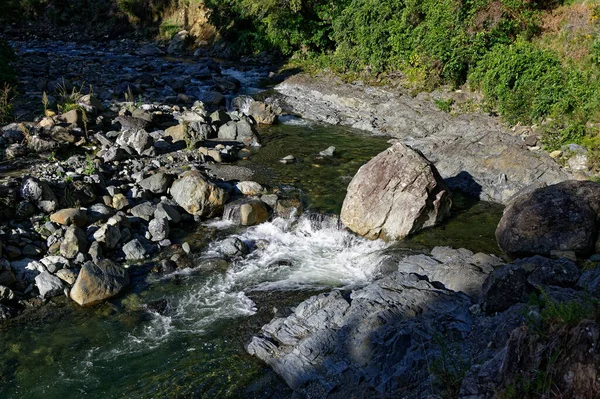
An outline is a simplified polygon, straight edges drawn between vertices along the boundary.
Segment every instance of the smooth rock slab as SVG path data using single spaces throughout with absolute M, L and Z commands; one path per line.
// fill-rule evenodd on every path
M 361 167 L 350 183 L 341 211 L 341 219 L 344 225 L 356 233 L 370 239 L 383 238 L 393 240 L 401 239 L 424 228 L 434 226 L 450 213 L 451 202 L 449 190 L 433 164 L 424 158 L 422 154 L 401 143 L 397 143 Z
M 96 264 L 89 262 L 84 264 L 70 293 L 72 299 L 81 306 L 90 306 L 101 302 L 117 295 L 124 291 L 130 285 L 130 278 L 127 270 L 120 266 L 109 260 L 103 260 Z

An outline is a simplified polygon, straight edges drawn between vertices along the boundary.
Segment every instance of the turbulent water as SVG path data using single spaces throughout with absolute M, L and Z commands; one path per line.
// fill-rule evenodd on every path
M 4 363 L 3 378 L 3 397 L 20 397 L 24 394 L 43 397 L 59 397 L 72 390 L 88 397 L 118 397 L 128 392 L 153 396 L 164 384 L 173 385 L 189 394 L 196 388 L 191 377 L 191 358 L 203 363 L 209 360 L 215 364 L 195 382 L 199 386 L 215 378 L 218 393 L 227 396 L 227 389 L 235 388 L 230 394 L 236 396 L 253 385 L 247 382 L 239 387 L 221 379 L 232 373 L 241 381 L 254 366 L 256 374 L 261 367 L 250 361 L 243 371 L 227 370 L 232 359 L 243 358 L 243 346 L 237 341 L 234 348 L 222 341 L 224 336 L 235 340 L 236 333 L 230 330 L 232 323 L 256 313 L 258 308 L 251 296 L 265 297 L 272 293 L 292 290 L 313 291 L 334 287 L 350 288 L 366 284 L 379 274 L 381 262 L 387 257 L 382 251 L 387 245 L 381 241 L 367 241 L 341 229 L 336 219 L 317 215 L 285 220 L 281 218 L 246 230 L 236 235 L 254 249 L 249 256 L 234 260 L 227 269 L 208 272 L 202 268 L 188 269 L 160 278 L 149 277 L 151 286 L 144 292 L 126 297 L 117 311 L 104 307 L 112 314 L 100 315 L 82 311 L 69 314 L 66 320 L 56 321 L 27 330 L 24 337 L 16 340 L 8 330 L 0 347 L 7 356 L 14 359 L 12 377 L 9 364 Z M 196 261 L 200 265 L 217 255 L 222 241 L 215 241 Z M 181 381 L 167 378 L 173 372 L 180 373 Z M 200 396 L 210 397 L 212 390 L 196 392 Z
M 135 267 L 131 268 L 134 284 L 129 294 L 108 303 L 87 310 L 60 297 L 37 311 L 28 312 L 22 320 L 14 320 L 0 327 L 0 398 L 200 398 L 242 397 L 247 398 L 289 398 L 291 392 L 271 370 L 245 352 L 244 346 L 259 329 L 275 315 L 281 315 L 310 295 L 335 287 L 349 289 L 366 285 L 389 268 L 404 250 L 426 250 L 436 245 L 463 246 L 487 252 L 495 252 L 494 230 L 502 210 L 494 205 L 457 200 L 451 220 L 439 227 L 422 232 L 401 245 L 389 246 L 381 241 L 368 241 L 341 229 L 336 217 L 323 215 L 339 213 L 348 183 L 361 165 L 389 146 L 385 138 L 368 136 L 352 129 L 317 124 L 293 117 L 284 117 L 279 125 L 265 128 L 260 132 L 264 147 L 253 152 L 248 160 L 237 162 L 253 172 L 252 179 L 286 196 L 302 199 L 309 211 L 299 218 L 274 220 L 248 229 L 240 229 L 219 221 L 210 221 L 186 238 L 198 252 L 193 267 L 166 276 L 148 275 Z M 250 255 L 229 262 L 217 261 L 223 240 L 233 234 L 251 247 Z M 93 47 L 76 48 L 68 43 L 50 49 L 55 56 L 84 58 L 96 54 Z M 261 74 L 222 68 L 223 74 L 236 77 L 250 94 Z M 117 65 L 130 63 L 135 57 L 114 53 L 109 49 L 101 55 Z M 319 153 L 330 146 L 336 146 L 335 157 L 320 157 Z M 288 155 L 294 155 L 297 162 L 285 165 L 278 161 Z M 158 66 L 179 62 L 175 60 L 155 60 Z M 45 52 L 41 47 L 22 52 Z

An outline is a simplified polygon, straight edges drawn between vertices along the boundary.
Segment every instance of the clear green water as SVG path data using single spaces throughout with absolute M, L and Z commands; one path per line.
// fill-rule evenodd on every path
M 245 353 L 244 346 L 259 328 L 273 317 L 273 308 L 284 309 L 297 303 L 325 287 L 347 285 L 354 279 L 363 283 L 373 276 L 356 269 L 340 270 L 339 275 L 332 272 L 346 264 L 355 265 L 350 255 L 362 257 L 377 256 L 378 251 L 426 250 L 436 245 L 448 245 L 493 253 L 497 252 L 493 233 L 501 214 L 501 206 L 469 201 L 457 195 L 452 217 L 440 227 L 424 231 L 408 240 L 390 247 L 353 238 L 346 233 L 301 229 L 288 235 L 288 226 L 265 225 L 254 230 L 247 237 L 268 237 L 273 245 L 243 262 L 234 264 L 227 270 L 188 273 L 164 278 L 136 272 L 132 291 L 118 300 L 89 309 L 82 309 L 61 298 L 37 311 L 27 312 L 23 317 L 0 326 L 0 398 L 238 398 L 287 398 L 291 393 L 283 382 L 267 367 Z M 322 125 L 294 126 L 279 125 L 261 131 L 265 145 L 240 164 L 256 170 L 256 181 L 303 198 L 311 210 L 338 213 L 350 179 L 361 165 L 388 146 L 385 138 L 369 137 L 349 129 Z M 331 160 L 318 159 L 317 153 L 332 145 L 337 147 L 337 155 Z M 208 227 L 200 227 L 193 237 L 217 237 L 226 233 L 216 233 Z M 299 161 L 285 166 L 277 161 L 290 153 Z M 318 269 L 320 256 L 330 269 Z M 207 247 L 203 238 L 198 240 L 196 248 Z M 297 259 L 286 259 L 294 253 Z

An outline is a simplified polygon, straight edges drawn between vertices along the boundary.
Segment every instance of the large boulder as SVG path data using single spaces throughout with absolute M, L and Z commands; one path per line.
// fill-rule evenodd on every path
M 216 216 L 221 213 L 228 196 L 226 191 L 208 180 L 203 174 L 198 171 L 188 171 L 181 175 L 172 185 L 170 192 L 177 204 L 193 215 L 205 217 L 211 217 Z
M 87 222 L 87 215 L 86 211 L 78 208 L 65 208 L 67 209 L 62 209 L 54 213 L 50 216 L 50 220 L 61 225 L 70 226 L 68 225 L 74 224 L 80 227 L 84 227 Z
M 506 253 L 514 257 L 534 254 L 549 255 L 553 250 L 570 251 L 585 255 L 594 251 L 599 229 L 597 220 L 600 213 L 600 184 L 587 181 L 567 181 L 558 184 L 526 192 L 512 201 L 507 207 L 496 231 L 496 237 L 500 248 Z
M 451 202 L 449 190 L 433 164 L 424 158 L 422 154 L 401 143 L 397 143 L 377 156 L 360 168 L 350 183 L 341 213 L 341 220 L 350 229 L 356 233 L 370 239 L 384 238 L 394 240 L 401 239 L 424 228 L 436 225 L 449 213 Z
M 81 306 L 88 306 L 96 304 L 119 294 L 128 287 L 130 280 L 127 270 L 120 266 L 109 260 L 103 260 L 96 264 L 89 262 L 84 264 L 70 293 L 72 299 Z

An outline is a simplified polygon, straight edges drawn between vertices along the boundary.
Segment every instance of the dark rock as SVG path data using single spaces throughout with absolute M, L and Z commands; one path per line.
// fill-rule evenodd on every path
M 236 237 L 231 237 L 222 241 L 219 245 L 219 250 L 224 256 L 229 257 L 234 257 L 241 256 L 245 255 L 249 253 L 249 249 L 247 245 L 243 241 Z
M 536 254 L 549 255 L 553 250 L 568 251 L 573 251 L 579 254 L 593 253 L 596 239 L 598 235 L 598 225 L 596 221 L 600 212 L 600 184 L 587 181 L 568 181 L 528 192 L 516 198 L 506 209 L 496 231 L 496 236 L 500 247 L 503 251 L 512 256 L 519 256 Z
M 526 300 L 528 291 L 527 274 L 525 270 L 519 266 L 514 264 L 502 266 L 495 270 L 488 276 L 483 285 L 480 301 L 483 310 L 489 313 L 500 312 L 505 310 L 515 304 Z

